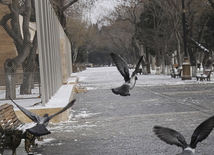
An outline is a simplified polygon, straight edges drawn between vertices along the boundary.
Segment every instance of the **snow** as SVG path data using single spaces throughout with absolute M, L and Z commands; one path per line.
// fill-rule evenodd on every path
M 69 101 L 69 97 L 72 92 L 74 86 L 75 78 L 79 77 L 79 84 L 83 85 L 83 86 L 87 87 L 87 90 L 100 89 L 110 89 L 122 85 L 124 81 L 122 76 L 121 75 L 118 71 L 116 67 L 112 66 L 114 67 L 104 67 L 88 68 L 84 71 L 77 73 L 73 73 L 69 79 L 68 80 L 68 84 L 62 85 L 58 91 L 54 96 L 52 96 L 48 103 L 43 106 L 39 104 L 33 107 L 28 106 L 30 105 L 41 102 L 41 98 L 29 99 L 20 100 L 16 100 L 17 103 L 22 105 L 23 107 L 30 107 L 28 109 L 36 109 L 41 108 L 39 109 L 52 108 L 56 108 L 65 106 Z M 154 70 L 152 70 L 152 73 L 148 75 L 138 75 L 138 79 L 136 85 L 139 86 L 144 86 L 165 85 L 175 85 L 188 84 L 209 83 L 214 83 L 214 81 L 211 76 L 211 81 L 198 81 L 193 76 L 192 80 L 181 80 L 181 78 L 173 78 L 172 79 L 170 75 L 156 75 Z M 12 102 L 8 100 L 4 100 L 0 102 L 1 103 L 3 104 L 6 103 L 12 104 Z M 39 91 L 38 87 L 34 87 L 36 88 L 32 91 L 34 92 Z M 36 97 L 33 93 L 31 97 Z M 130 70 L 131 73 L 134 70 Z M 4 95 L 6 94 L 2 94 L 0 95 Z M 15 109 L 17 109 L 15 105 Z M 19 91 L 19 89 L 16 90 Z
M 68 80 L 68 84 L 62 85 L 55 95 L 51 97 L 51 98 L 48 103 L 43 106 L 39 104 L 33 107 L 29 107 L 28 109 L 39 109 L 64 107 L 69 102 L 69 98 L 73 90 L 75 80 L 77 80 L 74 78 L 79 78 L 79 83 L 87 88 L 87 90 L 100 89 L 109 89 L 120 86 L 124 83 L 124 79 L 123 78 L 115 66 L 111 67 L 100 67 L 88 68 L 85 70 L 81 72 L 77 73 L 73 73 L 69 79 Z M 136 83 L 136 86 L 145 86 L 166 85 L 178 85 L 193 84 L 197 84 L 204 83 L 202 84 L 214 83 L 214 79 L 212 75 L 211 76 L 211 81 L 197 81 L 195 77 L 192 77 L 192 80 L 181 80 L 181 78 L 173 78 L 172 79 L 170 75 L 162 75 L 164 74 L 157 75 L 155 74 L 155 70 L 151 70 L 151 74 L 145 75 L 139 75 L 138 73 L 138 79 Z M 17 103 L 23 105 L 21 106 L 25 107 L 29 106 L 30 101 L 32 105 L 32 100 L 36 103 L 40 102 L 42 100 L 39 98 L 35 98 L 37 99 L 32 99 L 16 100 Z M 12 102 L 8 100 L 4 100 L 0 102 L 1 103 L 7 103 L 12 104 Z M 38 90 L 37 86 L 34 91 L 38 91 Z M 133 72 L 133 68 L 130 72 L 130 73 Z M 17 109 L 15 105 L 15 109 Z M 16 90 L 19 91 L 19 89 Z
M 40 141 L 36 139 L 36 141 L 35 142 L 39 145 L 37 146 L 44 145 L 49 145 L 47 144 L 52 145 L 60 145 L 63 143 L 56 143 L 52 144 L 52 141 L 57 140 L 53 138 L 46 138 L 44 139 L 41 141 Z M 38 155 L 38 154 L 37 153 L 37 155 Z
M 88 90 L 99 89 L 109 89 L 120 86 L 125 81 L 121 75 L 118 71 L 116 67 L 98 67 L 96 68 L 89 68 L 74 75 L 79 77 L 79 84 L 86 86 Z M 152 70 L 152 73 L 148 75 L 137 75 L 138 79 L 135 86 L 144 86 L 167 85 L 176 85 L 197 84 L 201 84 L 201 83 L 205 84 L 214 83 L 214 79 L 211 75 L 211 81 L 197 81 L 195 77 L 192 78 L 192 80 L 181 80 L 181 78 L 173 78 L 169 75 L 156 75 L 154 70 Z M 99 115 L 99 113 L 92 113 L 89 111 L 76 111 L 72 110 L 72 113 L 69 120 L 65 122 L 55 123 L 49 123 L 48 129 L 53 133 L 62 131 L 67 132 L 73 132 L 78 129 L 83 128 L 92 128 L 96 126 L 96 125 L 89 122 L 82 122 L 81 119 L 89 118 L 95 115 Z M 70 94 L 73 88 L 74 84 L 68 84 L 62 86 L 56 94 L 51 98 L 46 107 L 55 107 L 60 106 L 56 103 L 60 103 L 64 102 L 66 105 L 69 99 L 66 96 Z M 38 140 L 39 145 L 62 145 L 62 143 L 52 143 L 55 139 L 49 138 L 51 139 L 44 139 L 40 143 Z M 130 70 L 131 73 L 134 70 Z M 78 113 L 75 116 L 74 113 Z M 74 141 L 78 141 L 75 138 Z
M 77 74 L 73 74 L 75 75 L 71 75 L 71 76 L 68 80 L 69 83 L 66 84 L 61 86 L 55 95 L 53 95 L 49 101 L 43 106 L 41 103 L 41 98 L 33 98 L 29 99 L 17 100 L 15 101 L 16 103 L 22 105 L 20 106 L 26 107 L 29 109 L 39 109 L 54 108 L 58 108 L 66 106 L 69 102 L 69 100 L 73 90 L 74 83 L 73 83 L 76 79 Z M 10 100 L 2 100 L 1 99 L 0 104 L 3 104 L 8 103 L 13 105 L 15 110 L 19 110 L 18 109 Z M 35 95 L 33 93 L 32 95 L 28 95 L 28 97 L 35 97 Z M 34 93 L 37 89 L 38 91 L 38 87 L 37 87 L 33 90 Z M 19 94 L 19 88 L 16 89 L 17 93 L 18 94 Z M 5 93 L 2 93 L 0 96 L 5 96 Z M 20 95 L 17 96 L 17 98 L 20 98 Z M 24 98 L 22 94 L 22 97 Z M 68 84 L 71 83 L 73 84 Z M 35 104 L 38 103 L 40 104 Z M 38 96 L 38 93 L 37 94 Z M 36 106 L 33 106 L 34 105 Z
M 32 94 L 24 95 L 20 95 L 20 87 L 17 87 L 16 90 L 16 97 L 20 99 L 20 103 L 22 103 L 21 105 L 24 107 L 32 106 L 34 104 L 39 103 L 41 102 L 41 98 L 38 97 L 40 89 L 39 91 L 39 87 L 35 87 L 32 91 L 31 90 Z M 5 87 L 0 87 L 0 99 L 4 99 L 6 95 Z M 7 103 L 12 104 L 12 102 L 8 100 L 0 100 L 0 104 L 2 104 Z M 24 100 L 21 99 L 23 98 Z
M 112 66 L 114 67 L 87 68 L 86 70 L 79 73 L 78 74 L 79 79 L 79 83 L 87 87 L 87 90 L 100 89 L 109 89 L 120 86 L 124 83 L 124 80 L 122 76 L 118 71 L 116 67 Z M 157 75 L 155 74 L 155 70 L 151 70 L 151 74 L 146 75 L 138 74 L 138 79 L 136 83 L 136 86 L 146 86 L 165 85 L 178 85 L 195 84 L 199 84 L 204 83 L 202 84 L 214 83 L 214 79 L 212 75 L 211 76 L 211 81 L 197 81 L 195 77 L 192 77 L 192 80 L 181 80 L 181 78 L 171 78 L 171 75 L 162 75 L 164 74 Z M 133 72 L 133 68 L 130 72 L 131 73 Z
M 78 118 L 89 118 L 91 116 L 97 115 L 101 113 L 92 113 L 85 111 L 81 111 L 81 112 L 73 117 Z

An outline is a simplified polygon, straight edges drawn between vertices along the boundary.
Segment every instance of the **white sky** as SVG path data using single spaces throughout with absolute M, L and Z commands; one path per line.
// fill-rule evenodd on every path
M 116 1 L 118 0 L 99 0 L 95 2 L 94 7 L 92 7 L 88 16 L 91 18 L 92 23 L 96 23 L 98 19 L 102 18 L 103 16 L 107 16 L 109 12 L 113 10 L 115 6 L 116 6 L 120 3 Z

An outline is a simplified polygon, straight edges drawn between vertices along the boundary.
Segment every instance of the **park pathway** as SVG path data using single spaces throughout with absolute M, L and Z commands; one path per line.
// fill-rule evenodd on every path
M 73 114 L 70 121 L 49 125 L 52 134 L 44 137 L 44 142 L 38 145 L 36 151 L 37 155 L 174 155 L 181 152 L 181 148 L 174 146 L 168 145 L 158 139 L 154 134 L 152 130 L 154 125 L 160 125 L 172 128 L 181 132 L 189 143 L 192 132 L 203 121 L 214 114 L 213 94 L 214 88 L 213 79 L 209 82 L 198 82 L 194 79 L 187 81 L 182 81 L 178 78 L 174 79 L 169 76 L 159 75 L 138 75 L 138 80 L 135 87 L 131 92 L 131 96 L 125 97 L 118 96 L 113 94 L 110 89 L 118 86 L 123 83 L 123 79 L 117 71 L 115 67 L 104 67 L 102 68 L 89 68 L 85 71 L 79 73 L 79 84 L 88 88 L 88 92 L 76 94 L 75 97 L 77 99 L 76 103 L 73 107 Z M 214 132 L 206 140 L 198 144 L 196 151 L 197 155 L 212 155 L 214 151 Z M 204 154 L 201 152 L 207 152 Z

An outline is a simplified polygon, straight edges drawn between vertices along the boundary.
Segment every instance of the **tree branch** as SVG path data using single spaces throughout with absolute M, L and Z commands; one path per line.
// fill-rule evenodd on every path
M 2 26 L 11 38 L 13 38 L 15 42 L 16 42 L 20 45 L 18 46 L 23 46 L 23 40 L 17 36 L 17 35 L 10 27 L 7 23 L 8 20 L 11 19 L 11 15 L 13 14 L 9 13 L 11 14 L 7 14 L 4 16 L 3 17 L 0 22 L 0 26 L 1 24 Z
M 23 29 L 24 43 L 25 44 L 31 45 L 30 38 L 30 34 L 29 27 L 31 12 L 31 0 L 30 2 L 26 2 L 26 10 L 23 17 Z
M 208 0 L 212 8 L 214 8 L 214 2 L 211 1 L 213 0 Z
M 20 50 L 18 56 L 14 58 L 14 63 L 15 61 L 18 66 L 22 64 L 22 61 L 23 63 L 25 59 L 29 56 L 30 50 L 32 47 L 32 43 L 30 42 L 30 38 L 29 25 L 31 13 L 31 2 L 30 0 L 26 0 L 24 6 L 25 4 L 25 12 L 23 18 L 23 27 L 22 25 L 23 33 L 23 39 L 24 37 L 22 49 Z M 15 18 L 14 20 L 16 20 Z
M 62 12 L 63 12 L 72 5 L 78 1 L 79 0 L 74 0 L 72 1 L 67 4 L 62 8 L 61 7 Z
M 188 37 L 188 38 L 192 44 L 194 44 L 196 47 L 205 52 L 210 52 L 210 50 L 209 50 L 199 43 L 192 38 L 190 37 Z
M 0 3 L 4 5 L 8 5 L 11 4 L 12 1 L 6 1 L 0 0 Z

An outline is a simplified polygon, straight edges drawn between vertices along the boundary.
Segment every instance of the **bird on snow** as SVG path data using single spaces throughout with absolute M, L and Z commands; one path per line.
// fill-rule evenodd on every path
M 214 127 L 214 116 L 212 116 L 200 124 L 194 131 L 191 137 L 191 141 L 188 145 L 183 135 L 177 131 L 174 130 L 169 128 L 158 126 L 154 126 L 153 130 L 156 135 L 162 140 L 168 144 L 173 145 L 177 145 L 177 146 L 182 148 L 183 150 L 183 152 L 176 155 L 195 155 L 195 150 L 198 142 L 200 142 L 207 138 L 213 129 Z
M 130 94 L 129 90 L 131 90 L 135 85 L 137 78 L 136 74 L 141 62 L 143 58 L 143 56 L 141 56 L 138 62 L 134 71 L 131 76 L 130 78 L 129 71 L 127 64 L 123 58 L 122 58 L 118 55 L 114 53 L 112 53 L 110 54 L 114 62 L 115 63 L 118 70 L 124 78 L 125 82 L 122 86 L 112 89 L 111 89 L 114 94 L 118 95 L 118 94 L 122 96 L 130 96 Z
M 10 98 L 10 99 L 24 114 L 34 122 L 37 124 L 33 127 L 26 130 L 28 132 L 35 136 L 40 136 L 50 134 L 51 132 L 46 129 L 48 128 L 46 128 L 50 120 L 57 115 L 63 112 L 69 108 L 75 103 L 76 99 L 75 99 L 70 102 L 62 109 L 58 112 L 50 116 L 47 114 L 46 113 L 43 117 L 36 114 L 24 108 L 16 103 Z

